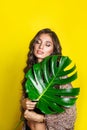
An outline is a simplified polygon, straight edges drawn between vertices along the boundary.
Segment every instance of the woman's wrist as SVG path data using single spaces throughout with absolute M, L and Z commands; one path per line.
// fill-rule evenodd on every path
M 40 123 L 44 123 L 45 121 L 45 116 L 41 114 L 38 114 L 36 113 L 35 121 Z

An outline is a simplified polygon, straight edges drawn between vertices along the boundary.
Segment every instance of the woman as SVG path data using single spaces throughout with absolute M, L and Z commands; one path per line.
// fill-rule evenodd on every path
M 31 100 L 27 98 L 27 94 L 25 92 L 24 83 L 25 85 L 25 81 L 24 79 L 23 86 L 23 96 L 21 102 L 24 114 L 25 120 L 25 125 L 23 129 L 24 130 L 57 130 L 72 130 L 74 129 L 74 125 L 76 117 L 76 108 L 74 104 L 71 108 L 65 109 L 65 112 L 61 113 L 62 114 L 45 115 L 39 111 L 39 110 L 35 108 L 36 102 L 32 102 Z M 58 38 L 55 32 L 47 28 L 46 29 L 40 30 L 35 36 L 32 40 L 30 44 L 30 50 L 28 56 L 27 67 L 25 69 L 25 73 L 36 63 L 40 62 L 46 57 L 50 55 L 52 55 L 57 54 L 62 56 L 62 49 Z M 57 85 L 57 87 L 61 89 L 62 88 L 68 88 L 72 87 L 71 84 L 67 84 L 65 85 L 61 85 L 58 87 Z

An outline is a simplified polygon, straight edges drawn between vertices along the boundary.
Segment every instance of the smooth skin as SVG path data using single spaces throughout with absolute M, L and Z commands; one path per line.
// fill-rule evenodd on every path
M 24 113 L 24 117 L 27 119 L 27 123 L 28 125 L 31 129 L 32 130 L 46 130 L 46 129 L 44 121 L 45 120 L 45 116 L 41 114 L 37 114 L 37 113 L 33 111 L 35 107 L 36 103 L 37 102 L 33 102 L 27 98 L 26 98 L 22 100 L 22 105 L 25 111 Z M 34 54 L 37 58 L 37 61 L 40 62 L 46 57 L 52 54 L 53 53 L 54 47 L 52 39 L 49 34 L 41 34 L 38 39 L 37 38 L 34 44 Z

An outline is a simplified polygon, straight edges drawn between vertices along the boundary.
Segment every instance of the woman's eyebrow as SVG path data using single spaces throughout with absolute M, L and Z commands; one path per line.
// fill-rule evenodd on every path
M 35 41 L 39 41 L 42 42 L 40 38 L 36 38 L 38 39 L 35 39 Z
M 39 38 L 35 39 L 38 41 L 43 41 Z
M 53 42 L 50 41 L 45 41 L 51 43 Z
M 39 37 L 35 39 L 37 40 L 42 40 L 39 38 Z

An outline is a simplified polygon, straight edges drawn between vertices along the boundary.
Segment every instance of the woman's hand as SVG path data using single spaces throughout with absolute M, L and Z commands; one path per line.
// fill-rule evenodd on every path
M 33 102 L 27 98 L 24 98 L 21 102 L 23 109 L 27 110 L 25 109 L 30 110 L 34 110 L 36 103 L 37 102 Z
M 24 115 L 25 118 L 29 121 L 29 120 L 37 122 L 42 122 L 43 123 L 45 119 L 45 116 L 41 114 L 37 114 L 36 112 L 32 111 L 25 110 Z

